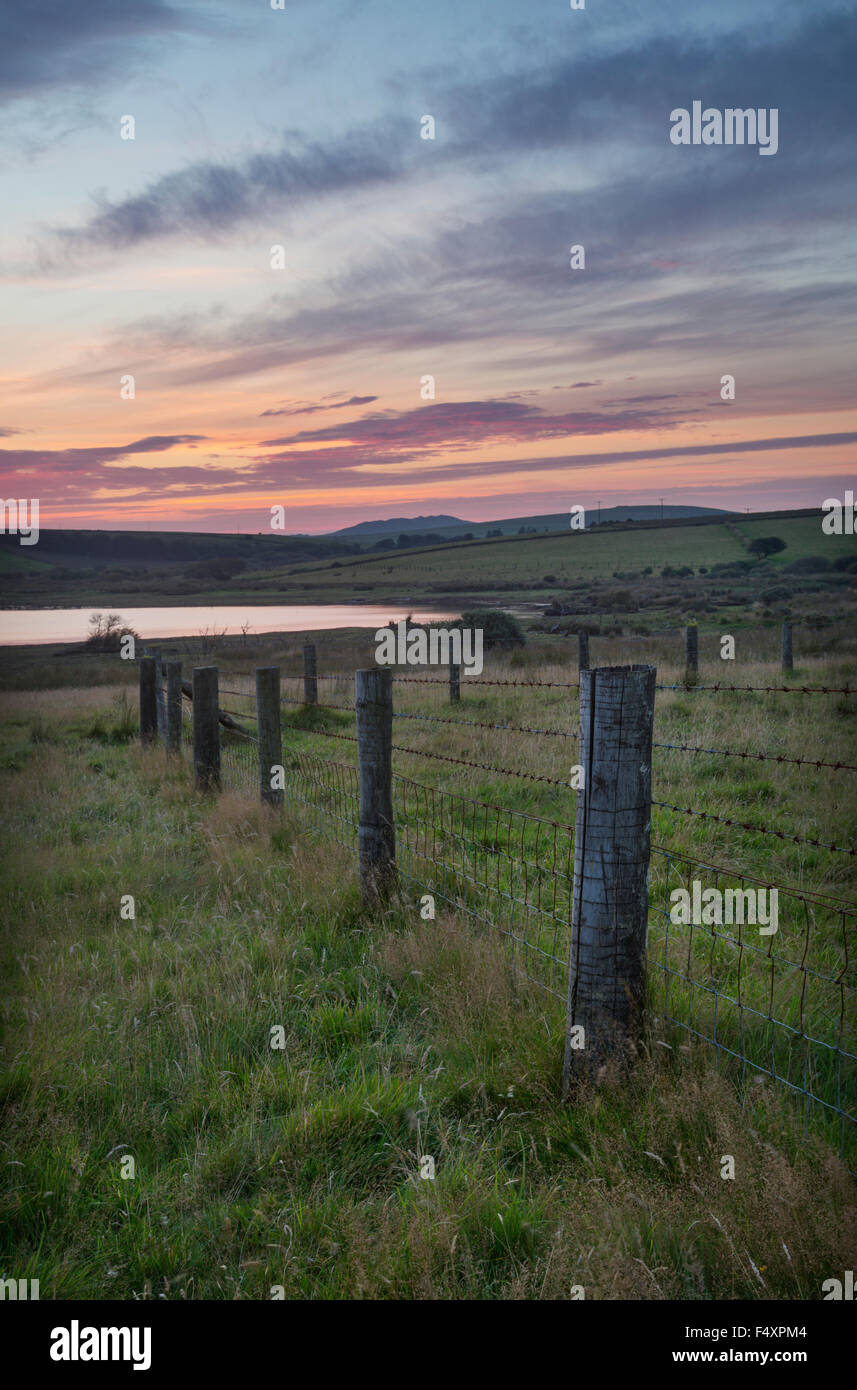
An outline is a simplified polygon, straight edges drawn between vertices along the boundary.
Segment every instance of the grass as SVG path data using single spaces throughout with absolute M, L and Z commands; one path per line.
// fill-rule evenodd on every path
M 857 1217 L 854 1185 L 822 1133 L 771 1082 L 732 1078 L 682 1035 L 642 1048 L 630 1075 L 560 1104 L 563 1006 L 519 973 L 504 942 L 451 907 L 424 922 L 409 891 L 382 913 L 361 909 L 352 857 L 328 839 L 314 840 L 296 803 L 279 815 L 256 804 L 237 756 L 220 798 L 198 798 L 183 763 L 140 751 L 133 739 L 133 690 L 111 686 L 5 693 L 0 699 L 5 843 L 10 852 L 2 877 L 4 966 L 2 1272 L 40 1279 L 42 1298 L 266 1298 L 280 1285 L 288 1298 L 566 1298 L 580 1286 L 588 1298 L 819 1299 L 822 1281 L 852 1266 Z M 857 817 L 849 774 L 661 752 L 654 794 L 675 801 L 854 843 Z M 818 696 L 717 696 L 677 693 L 660 695 L 655 738 L 826 757 L 853 749 L 854 701 Z M 658 811 L 652 836 L 684 852 L 814 890 L 853 896 L 852 860 Z M 573 759 L 571 741 L 400 720 L 395 737 L 410 746 L 558 777 Z M 397 709 L 573 730 L 577 708 L 571 691 L 467 687 L 451 712 L 441 687 L 397 686 Z M 514 809 L 571 819 L 570 791 L 402 754 L 396 772 Z M 353 745 L 322 735 L 354 728 L 348 713 L 286 712 L 285 751 L 353 762 Z M 830 654 L 802 664 L 794 683 L 838 684 L 854 665 Z M 830 969 L 839 948 L 818 919 L 818 961 Z M 573 666 L 540 667 L 539 679 L 576 680 Z M 769 670 L 742 663 L 739 683 L 758 684 Z M 610 660 L 640 659 L 640 649 L 617 641 Z M 422 1156 L 435 1159 L 435 1180 L 419 1178 Z M 720 1177 L 724 1154 L 736 1158 L 735 1180 Z M 504 659 L 488 676 L 529 670 Z M 348 704 L 353 683 L 345 677 L 333 702 Z M 135 917 L 120 915 L 122 896 L 134 896 Z M 800 926 L 786 917 L 781 948 Z M 808 999 L 818 1021 L 829 1001 Z

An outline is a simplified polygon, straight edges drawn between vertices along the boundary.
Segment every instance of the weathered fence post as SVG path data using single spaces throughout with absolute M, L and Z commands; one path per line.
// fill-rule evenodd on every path
M 166 748 L 169 753 L 179 753 L 181 748 L 182 722 L 182 693 L 181 662 L 176 660 L 164 663 L 167 684 L 166 689 Z
M 589 649 L 589 636 L 587 632 L 582 631 L 578 633 L 578 665 L 579 671 L 589 668 L 590 664 Z
M 460 700 L 460 665 L 450 661 L 449 670 L 449 696 L 450 702 L 456 702 Z
M 200 667 L 193 670 L 192 689 L 193 715 L 193 740 L 195 783 L 197 790 L 206 791 L 220 789 L 220 746 L 218 667 Z
M 685 645 L 686 659 L 685 684 L 694 685 L 698 678 L 698 628 L 695 624 L 685 628 Z
M 392 799 L 392 673 L 389 669 L 374 668 L 356 671 L 356 708 L 360 793 L 359 826 L 358 836 L 361 890 L 365 906 L 369 906 L 388 895 L 395 877 L 395 841 Z
M 566 1042 L 563 1070 L 563 1096 L 567 1098 L 574 1078 L 581 1076 L 597 1081 L 602 1067 L 611 1059 L 621 1060 L 638 1031 L 644 994 L 651 804 L 651 758 L 656 670 L 652 665 L 588 669 L 580 673 L 580 762 L 584 770 L 584 783 L 578 792 L 574 840 L 575 849 Z
M 150 744 L 157 738 L 156 664 L 154 658 L 144 655 L 140 661 L 139 679 L 140 729 L 141 744 Z
M 312 644 L 305 644 L 303 648 L 304 680 L 304 705 L 317 705 L 318 701 L 317 667 L 316 660 L 316 647 Z
M 274 666 L 256 669 L 256 692 L 260 793 L 262 802 L 275 806 L 281 806 L 285 797 L 282 788 L 272 788 L 273 768 L 282 766 L 281 722 L 280 711 L 280 667 Z
M 156 682 L 157 732 L 161 741 L 166 742 L 167 734 L 166 703 L 163 682 L 163 671 L 162 650 L 160 646 L 152 646 L 148 645 L 144 648 L 145 654 L 153 658 L 155 662 Z
M 783 622 L 782 627 L 781 659 L 782 669 L 785 672 L 793 672 L 793 643 L 792 626 L 791 622 Z

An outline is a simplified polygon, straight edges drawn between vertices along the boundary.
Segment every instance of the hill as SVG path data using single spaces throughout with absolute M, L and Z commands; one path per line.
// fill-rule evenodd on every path
M 414 518 L 396 518 L 379 521 L 362 522 L 328 534 L 337 537 L 361 537 L 369 534 L 373 536 L 394 533 L 432 529 L 456 527 L 466 527 L 471 524 L 463 522 L 458 518 L 446 515 L 422 516 Z
M 184 566 L 194 562 L 221 560 L 239 561 L 251 569 L 359 553 L 360 546 L 334 537 L 289 535 L 273 532 L 245 535 L 219 533 L 57 529 L 41 528 L 37 546 L 23 548 L 15 534 L 0 534 L 0 574 L 33 572 L 51 567 L 70 570 L 95 569 L 130 571 Z
M 406 518 L 366 522 L 330 534 L 335 537 L 350 536 L 368 547 L 379 540 L 403 533 L 429 531 L 448 539 L 463 538 L 465 534 L 474 539 L 494 538 L 500 536 L 544 532 L 568 531 L 570 527 L 570 512 L 532 515 L 477 522 L 445 516 Z M 736 514 L 721 509 L 680 505 L 668 506 L 642 504 L 586 510 L 586 530 L 600 524 L 635 521 L 667 521 L 698 517 L 724 517 Z

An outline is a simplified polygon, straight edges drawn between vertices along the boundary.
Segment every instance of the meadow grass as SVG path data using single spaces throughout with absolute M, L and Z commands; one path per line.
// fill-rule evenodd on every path
M 704 1047 L 648 1039 L 629 1074 L 560 1103 L 563 1005 L 522 975 L 504 941 L 452 907 L 423 922 L 411 891 L 372 914 L 361 908 L 352 854 L 311 834 L 298 804 L 276 813 L 256 803 L 253 765 L 216 799 L 195 794 L 186 762 L 137 748 L 129 687 L 9 693 L 0 697 L 5 822 L 2 1273 L 40 1279 L 42 1298 L 267 1298 L 280 1285 L 288 1298 L 567 1298 L 580 1285 L 588 1298 L 820 1298 L 822 1281 L 852 1267 L 857 1214 L 853 1179 L 788 1096 L 764 1081 L 739 1088 Z M 848 775 L 667 753 L 656 763 L 655 796 L 835 838 L 854 844 L 855 808 Z M 842 760 L 854 726 L 853 700 L 818 696 L 728 697 L 663 693 L 655 736 Z M 707 824 L 704 840 L 690 818 L 656 813 L 652 835 L 698 858 L 720 856 L 758 876 L 848 897 L 854 885 L 852 860 Z M 573 741 L 397 720 L 397 743 L 561 778 L 573 760 Z M 577 705 L 570 690 L 468 689 L 451 710 L 441 688 L 396 687 L 397 709 L 573 731 Z M 432 760 L 397 754 L 396 772 L 511 808 L 573 822 L 573 792 Z M 304 751 L 353 764 L 353 746 L 317 732 L 353 730 L 350 713 L 285 708 L 284 759 Z M 828 657 L 796 671 L 795 683 L 840 684 L 843 663 Z M 577 679 L 566 663 L 538 670 L 539 679 Z M 740 683 L 760 684 L 771 668 L 741 667 Z M 121 895 L 134 895 L 135 919 L 120 917 Z M 435 1159 L 435 1180 L 419 1178 L 422 1156 Z M 720 1177 L 725 1154 L 736 1158 L 735 1181 Z M 343 676 L 339 704 L 353 697 L 353 680 Z M 274 1028 L 283 1027 L 284 1048 L 271 1048 Z M 515 678 L 508 657 L 492 670 Z M 137 1175 L 120 1176 L 129 1155 Z

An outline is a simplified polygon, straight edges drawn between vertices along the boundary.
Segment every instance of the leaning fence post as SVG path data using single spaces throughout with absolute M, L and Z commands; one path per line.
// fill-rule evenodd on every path
M 166 748 L 169 753 L 179 753 L 181 748 L 182 720 L 182 698 L 181 661 L 168 661 L 164 666 L 166 677 Z
M 220 745 L 218 667 L 194 668 L 192 681 L 193 703 L 193 740 L 195 783 L 197 790 L 206 791 L 220 789 Z
M 566 1040 L 562 1082 L 564 1099 L 578 1075 L 596 1081 L 606 1061 L 622 1059 L 638 1032 L 644 997 L 651 803 L 651 759 L 656 670 L 652 665 L 589 669 L 580 673 L 580 762 L 585 774 L 577 798 L 573 892 Z
M 449 696 L 450 702 L 456 702 L 460 700 L 460 665 L 450 661 L 449 670 Z
M 316 647 L 312 644 L 304 644 L 303 649 L 304 681 L 304 705 L 317 705 L 318 701 L 317 667 L 316 660 Z
M 589 668 L 590 664 L 589 651 L 589 636 L 587 632 L 581 631 L 578 634 L 578 667 L 579 671 Z
M 140 735 L 142 744 L 150 744 L 157 738 L 156 664 L 154 658 L 149 656 L 143 656 L 140 661 L 139 677 Z
M 274 769 L 282 766 L 281 722 L 280 713 L 280 667 L 273 666 L 256 669 L 256 693 L 260 795 L 262 801 L 273 806 L 281 806 L 285 797 L 282 787 L 273 787 Z
M 695 624 L 685 628 L 685 643 L 686 659 L 685 684 L 695 684 L 698 678 L 698 628 Z
M 793 645 L 792 626 L 791 622 L 783 622 L 782 627 L 781 660 L 783 672 L 793 672 Z
M 395 841 L 392 800 L 392 672 L 388 669 L 374 668 L 356 671 L 356 709 L 360 794 L 359 827 L 358 835 L 361 889 L 364 904 L 368 906 L 389 893 L 395 876 Z

